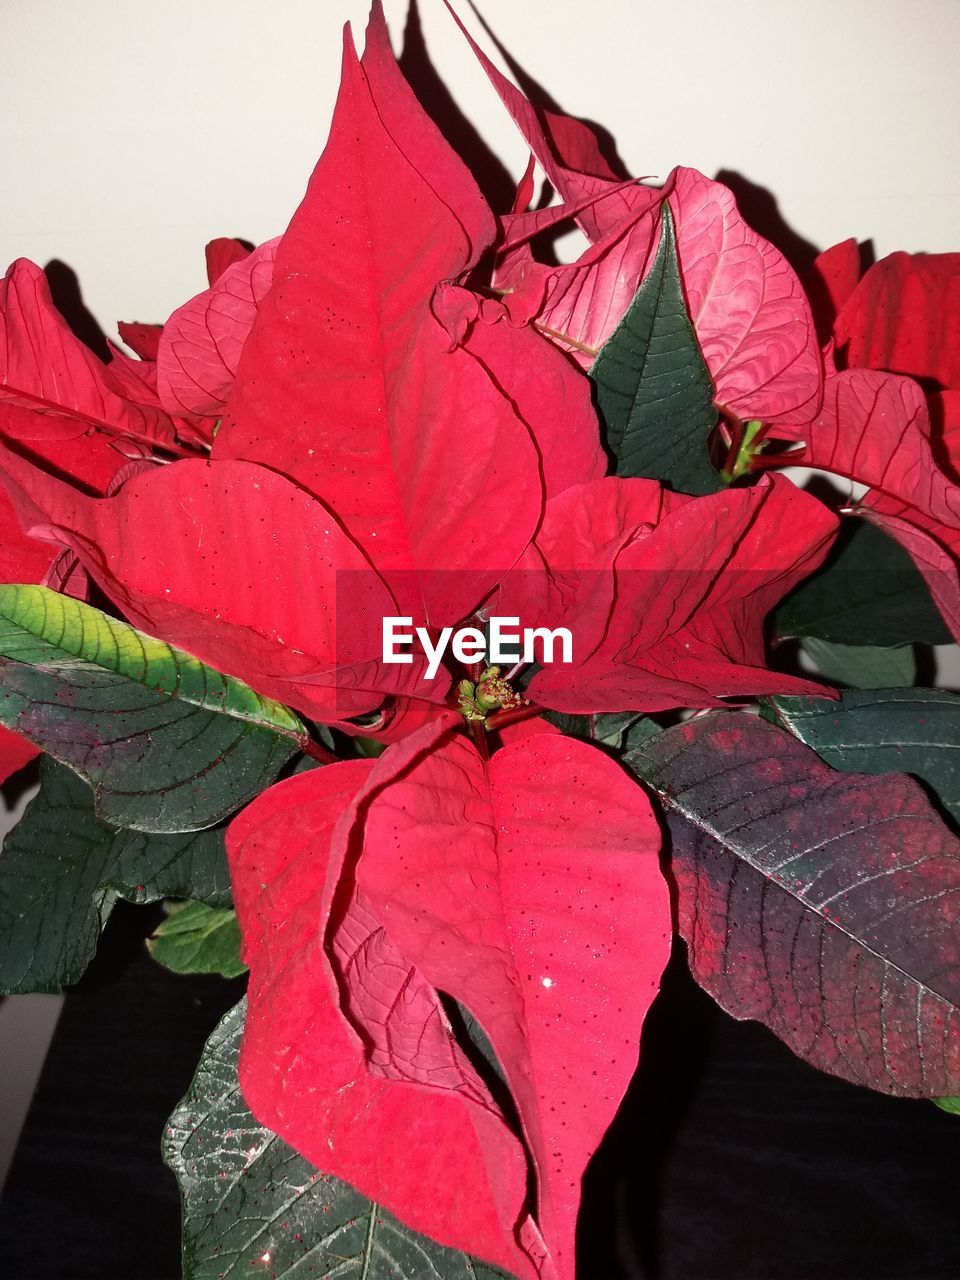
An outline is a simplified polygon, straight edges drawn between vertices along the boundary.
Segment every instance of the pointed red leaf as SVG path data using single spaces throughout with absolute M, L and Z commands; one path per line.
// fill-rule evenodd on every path
M 608 463 L 600 442 L 601 431 L 588 380 L 576 374 L 562 354 L 531 326 L 511 324 L 504 305 L 490 300 L 481 301 L 467 290 L 454 286 L 442 287 L 434 301 L 434 311 L 445 324 L 449 309 L 457 310 L 458 299 L 464 315 L 474 314 L 459 345 L 477 360 L 504 396 L 511 399 L 516 411 L 531 433 L 540 451 L 540 468 L 546 497 L 551 497 L 574 485 L 604 476 Z
M 212 287 L 229 267 L 246 258 L 252 252 L 244 243 L 234 238 L 221 237 L 211 240 L 205 247 L 205 256 L 208 284 Z
M 244 937 L 244 957 L 251 970 L 247 1017 L 240 1061 L 240 1086 L 254 1114 L 326 1173 L 342 1177 L 418 1231 L 526 1277 L 534 1271 L 514 1240 L 524 1201 L 526 1172 L 522 1149 L 456 1045 L 435 993 L 414 964 L 402 955 L 357 893 L 346 837 L 332 839 L 335 827 L 375 768 L 371 762 L 352 762 L 328 767 L 282 782 L 261 796 L 232 822 L 226 837 L 236 907 Z M 367 1030 L 362 1038 L 350 1023 L 360 1019 Z
M 931 450 L 928 408 L 921 388 L 911 379 L 865 369 L 849 369 L 827 379 L 822 411 L 815 421 L 803 427 L 777 429 L 776 435 L 805 441 L 804 449 L 791 455 L 791 459 L 861 483 L 950 530 L 960 529 L 960 488 L 939 468 Z
M 228 265 L 209 288 L 176 310 L 164 325 L 157 353 L 157 379 L 159 396 L 168 412 L 193 418 L 218 418 L 222 413 L 238 367 L 243 347 L 272 280 L 279 238 L 268 241 Z
M 103 365 L 91 351 L 74 336 L 53 305 L 45 275 L 39 267 L 25 259 L 17 259 L 0 285 L 0 401 L 47 415 L 65 417 L 86 428 L 96 426 L 112 436 L 126 436 L 143 442 L 172 442 L 174 431 L 168 416 L 154 406 L 129 400 L 115 380 L 109 365 Z
M 538 1224 L 560 1278 L 572 1278 L 574 1231 L 584 1169 L 611 1120 L 635 1068 L 641 1027 L 670 950 L 669 896 L 658 865 L 659 829 L 647 798 L 618 765 L 590 746 L 556 735 L 540 734 L 498 751 L 486 765 L 464 737 L 450 737 L 374 794 L 365 813 L 357 880 L 392 942 L 421 970 L 429 982 L 466 1005 L 487 1032 L 513 1092 L 538 1175 Z M 380 774 L 373 772 L 366 793 L 378 786 Z
M 819 409 L 822 376 L 820 355 L 812 315 L 799 280 L 781 253 L 744 223 L 729 189 L 692 169 L 678 168 L 666 184 L 675 216 L 679 261 L 688 308 L 704 358 L 716 385 L 715 403 L 744 420 L 756 418 L 765 422 L 808 421 Z
M 157 324 L 118 322 L 117 328 L 121 340 L 135 352 L 143 361 L 155 361 L 160 337 L 162 330 L 162 326 Z
M 495 66 L 472 37 L 449 2 L 445 0 L 447 8 L 544 172 L 563 202 L 578 206 L 577 219 L 590 241 L 599 240 L 613 227 L 621 224 L 641 207 L 647 196 L 644 188 L 626 189 L 603 155 L 593 130 L 583 122 L 562 114 L 535 107 Z
M 844 347 L 848 367 L 880 369 L 934 381 L 942 388 L 960 389 L 960 254 L 910 254 L 897 252 L 872 265 L 838 314 L 834 335 L 839 346 Z
M 712 706 L 719 697 L 780 691 L 815 692 L 814 685 L 766 669 L 763 624 L 769 609 L 824 559 L 839 522 L 824 506 L 782 478 L 697 499 L 667 492 L 651 481 L 610 478 L 572 488 L 549 503 L 535 543 L 500 587 L 497 612 L 520 617 L 522 626 L 568 626 L 573 638 L 574 663 L 545 666 L 530 682 L 529 697 L 547 707 L 572 712 L 640 710 Z
M 459 276 L 476 260 L 493 233 L 493 219 L 468 173 L 418 106 L 385 45 L 382 23 L 375 15 L 362 68 L 347 43 L 342 84 L 329 141 L 301 206 L 279 246 L 273 287 L 260 305 L 213 454 L 262 461 L 324 500 L 396 589 L 410 600 L 410 575 L 420 575 L 416 611 L 436 624 L 456 621 L 471 611 L 523 548 L 538 521 L 543 498 L 536 448 L 512 403 L 469 354 L 455 348 L 429 308 L 436 284 Z
M 812 265 L 808 287 L 812 308 L 821 342 L 825 343 L 830 339 L 836 317 L 856 288 L 861 276 L 861 257 L 859 245 L 855 238 L 850 238 L 831 247 L 819 254 Z
M 381 618 L 395 611 L 384 585 L 327 509 L 278 474 L 250 463 L 182 461 L 133 478 L 110 499 L 92 499 L 5 450 L 0 453 L 0 470 L 24 526 L 75 550 L 85 568 L 136 626 L 180 646 L 226 673 L 240 677 L 261 692 L 304 709 L 317 718 L 334 721 L 373 710 L 389 692 L 402 692 L 420 677 L 418 666 L 381 667 Z

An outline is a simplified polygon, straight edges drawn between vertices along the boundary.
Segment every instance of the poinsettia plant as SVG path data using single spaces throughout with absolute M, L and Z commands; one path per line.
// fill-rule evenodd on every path
M 637 1066 L 641 1030 L 678 930 L 697 981 L 734 1017 L 760 1019 L 811 1064 L 881 1092 L 946 1100 L 960 1093 L 956 696 L 915 686 L 914 646 L 960 638 L 960 256 L 894 255 L 864 270 L 854 241 L 827 250 L 803 284 L 780 251 L 747 226 L 726 186 L 681 166 L 659 186 L 614 172 L 585 124 L 535 107 L 475 49 L 532 155 L 512 208 L 494 211 L 403 78 L 375 3 L 361 58 L 347 34 L 339 96 L 327 145 L 288 229 L 255 249 L 227 239 L 207 246 L 209 286 L 160 325 L 125 324 L 106 364 L 75 338 L 54 308 L 43 271 L 21 258 L 0 289 L 1 749 L 5 777 L 42 752 L 39 790 L 0 858 L 3 991 L 56 991 L 82 974 L 115 900 L 169 902 L 150 950 L 177 971 L 249 972 L 248 995 L 215 1031 L 164 1144 L 183 1191 L 185 1274 L 213 1278 L 244 1262 L 284 1276 L 309 1252 L 317 1274 L 572 1277 L 582 1179 Z M 839 480 L 835 500 L 807 493 L 787 469 L 799 463 Z M 552 259 L 548 237 L 575 224 L 587 245 L 573 262 Z M 515 653 L 497 652 L 503 622 L 517 629 Z

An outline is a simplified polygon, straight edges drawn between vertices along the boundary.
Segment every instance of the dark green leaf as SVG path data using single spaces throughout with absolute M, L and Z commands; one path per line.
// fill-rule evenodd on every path
M 221 830 L 160 836 L 119 830 L 96 818 L 91 790 L 77 775 L 47 758 L 42 761 L 40 791 L 17 826 L 5 837 L 0 855 L 0 992 L 58 991 L 79 979 L 95 953 L 99 934 L 117 897 L 144 904 L 167 896 L 194 897 L 219 907 L 230 902 L 230 887 Z
M 889 647 L 917 642 L 931 644 L 949 643 L 952 638 L 919 572 L 906 551 L 883 531 L 863 520 L 846 520 L 824 566 L 792 592 L 774 614 L 775 631 L 781 636 L 815 636 L 841 644 Z
M 933 1100 L 940 1108 L 952 1114 L 960 1115 L 960 1098 L 956 1097 L 947 1097 L 943 1098 L 938 1098 Z
M 402 1226 L 395 1218 L 336 1178 L 320 1174 L 269 1130 L 258 1124 L 244 1104 L 237 1083 L 237 1060 L 246 1004 L 242 1001 L 223 1019 L 207 1043 L 189 1092 L 169 1120 L 164 1143 L 164 1158 L 177 1177 L 183 1197 L 183 1280 L 216 1280 L 266 1274 L 273 1280 L 306 1280 L 310 1277 L 350 1280 L 500 1280 L 504 1273 L 437 1245 Z
M 659 246 L 653 265 L 616 329 L 601 349 L 590 371 L 609 448 L 617 460 L 617 476 L 653 478 L 683 493 L 706 494 L 722 490 L 724 481 L 710 460 L 708 442 L 718 416 L 713 403 L 714 387 L 686 309 L 678 264 L 672 215 L 664 202 Z
M 890 689 L 873 692 L 844 692 L 839 702 L 825 699 L 779 697 L 771 700 L 779 720 L 833 767 L 841 771 L 874 774 L 907 772 L 925 781 L 956 822 L 960 823 L 960 697 L 943 691 L 919 689 Z
M 655 721 L 636 712 L 600 713 L 584 715 L 547 711 L 543 717 L 569 736 L 588 741 L 592 741 L 615 750 L 632 749 L 661 730 Z
M 804 639 L 801 647 L 815 665 L 817 672 L 829 680 L 857 689 L 900 688 L 910 686 L 916 681 L 917 669 L 913 645 L 885 648 L 875 646 L 841 645 L 811 636 Z
M 306 731 L 294 713 L 184 653 L 78 601 L 38 586 L 4 585 L 0 587 L 0 721 L 79 773 L 94 789 L 99 816 L 121 827 L 158 832 L 179 832 L 213 826 L 271 783 Z
M 151 955 L 160 964 L 176 973 L 218 973 L 227 978 L 235 977 L 247 971 L 240 957 L 241 937 L 236 915 L 232 909 L 211 907 L 196 901 L 166 904 L 167 917 L 157 928 L 147 944 Z
M 885 1092 L 910 1096 L 954 1096 L 960 1092 L 960 949 L 957 944 L 957 904 L 960 899 L 960 846 L 916 782 L 900 773 L 876 777 L 837 772 L 787 732 L 752 715 L 726 711 L 695 718 L 660 735 L 627 757 L 627 764 L 660 793 L 667 811 L 679 925 L 697 981 L 734 1017 L 760 1019 L 807 1062 L 847 1079 Z

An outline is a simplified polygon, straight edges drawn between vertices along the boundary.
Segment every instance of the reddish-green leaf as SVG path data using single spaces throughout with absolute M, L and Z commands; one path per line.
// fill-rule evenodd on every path
M 631 766 L 660 791 L 668 811 L 681 928 L 696 978 L 734 1017 L 760 1019 L 814 1066 L 884 1092 L 914 1096 L 948 1095 L 960 1092 L 960 843 L 948 830 L 916 782 L 898 773 L 877 777 L 835 772 L 791 735 L 755 717 L 728 712 L 696 719 L 649 741 L 627 757 Z

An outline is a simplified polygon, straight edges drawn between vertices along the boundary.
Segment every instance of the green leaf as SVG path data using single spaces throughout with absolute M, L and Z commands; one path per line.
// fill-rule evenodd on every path
M 247 971 L 240 957 L 241 937 L 235 910 L 211 907 L 199 901 L 165 904 L 167 916 L 147 942 L 148 950 L 157 962 L 175 973 L 218 973 L 227 978 L 235 977 Z
M 873 692 L 845 691 L 838 702 L 826 699 L 777 697 L 769 700 L 780 722 L 836 770 L 868 774 L 911 773 L 926 783 L 958 824 L 960 819 L 960 696 L 937 690 L 915 689 L 890 689 Z
M 0 854 L 0 992 L 55 992 L 79 979 L 95 953 L 99 935 L 117 897 L 143 904 L 168 896 L 195 897 L 217 907 L 230 904 L 230 885 L 221 830 L 171 835 L 151 835 L 117 829 L 96 817 L 91 789 L 71 771 L 46 758 L 42 761 L 40 793 L 28 806 L 20 823 L 5 837 Z
M 652 719 L 635 712 L 599 713 L 584 715 L 547 711 L 543 717 L 569 736 L 603 745 L 617 751 L 632 749 L 661 731 L 660 726 Z
M 886 648 L 837 644 L 811 636 L 804 639 L 801 647 L 814 663 L 818 673 L 830 680 L 857 689 L 899 688 L 914 685 L 917 673 L 915 653 L 912 645 Z
M 237 1059 L 245 1012 L 245 1000 L 227 1014 L 208 1041 L 189 1091 L 169 1120 L 164 1141 L 164 1158 L 178 1179 L 183 1199 L 183 1280 L 218 1280 L 222 1277 L 268 1275 L 273 1280 L 297 1280 L 328 1276 L 333 1280 L 503 1280 L 503 1272 L 438 1245 L 404 1227 L 394 1217 L 338 1179 L 318 1173 L 279 1138 L 255 1120 L 243 1102 L 237 1082 Z
M 946 1097 L 933 1099 L 936 1105 L 946 1112 L 960 1116 L 960 1098 L 956 1097 Z
M 180 832 L 213 826 L 271 783 L 307 732 L 291 711 L 183 652 L 146 635 L 88 605 L 39 586 L 0 585 L 0 720 L 85 778 L 94 789 L 98 815 L 117 826 L 155 832 Z
M 919 572 L 906 551 L 883 531 L 862 520 L 846 520 L 824 566 L 794 590 L 773 614 L 776 634 L 788 637 L 814 636 L 841 644 L 889 647 L 917 642 L 929 644 L 949 643 L 952 638 Z
M 708 442 L 719 415 L 713 404 L 714 387 L 686 309 L 678 263 L 672 215 L 664 203 L 660 239 L 655 261 L 622 319 L 600 351 L 589 373 L 595 384 L 598 409 L 605 425 L 608 445 L 617 460 L 617 476 L 654 478 L 680 492 L 702 495 L 722 490 L 724 481 L 710 460 Z

